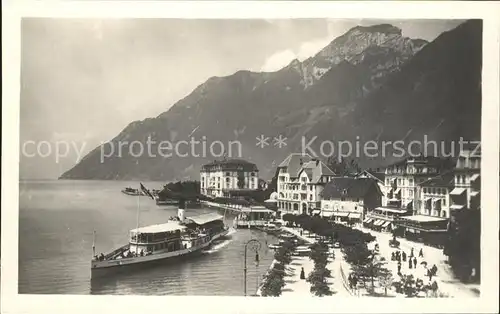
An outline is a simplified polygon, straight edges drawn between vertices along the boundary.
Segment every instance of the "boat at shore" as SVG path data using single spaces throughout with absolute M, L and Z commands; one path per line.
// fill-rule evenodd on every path
M 91 262 L 91 279 L 107 276 L 124 270 L 128 271 L 132 268 L 145 265 L 149 265 L 155 262 L 159 262 L 163 263 L 172 259 L 200 253 L 216 241 L 224 237 L 229 233 L 229 229 L 224 223 L 222 215 L 215 213 L 211 213 L 190 217 L 184 217 L 184 209 L 179 208 L 177 217 L 170 218 L 166 223 L 147 226 L 130 230 L 129 242 L 121 247 L 106 254 L 95 255 L 95 244 L 93 247 L 93 258 Z
M 271 235 L 278 235 L 282 232 L 281 227 L 277 224 L 269 222 L 264 225 L 265 226 L 259 227 L 256 228 Z
M 127 195 L 134 196 L 143 196 L 146 194 L 138 189 L 136 189 L 128 187 L 124 189 L 121 192 Z

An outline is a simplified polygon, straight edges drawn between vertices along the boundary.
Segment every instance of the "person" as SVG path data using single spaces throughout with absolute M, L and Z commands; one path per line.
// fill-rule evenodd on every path
M 415 256 L 413 259 L 413 263 L 415 270 L 417 266 L 417 259 Z
M 437 270 L 437 266 L 434 264 L 431 269 L 433 273 L 434 276 L 436 276 Z
M 413 247 L 411 248 L 410 257 L 412 257 L 414 256 L 414 248 Z
M 403 262 L 406 262 L 407 256 L 405 252 L 403 250 L 402 255 Z
M 144 253 L 142 249 L 140 252 L 140 255 L 141 257 L 144 256 Z
M 395 254 L 396 256 L 395 252 L 392 252 L 391 255 L 391 261 L 395 261 L 396 259 L 396 258 Z
M 357 275 L 353 275 L 352 280 L 353 287 L 356 288 L 358 280 L 356 276 Z
M 303 267 L 301 268 L 300 279 L 305 279 L 305 272 Z
M 429 276 L 429 281 L 432 281 L 433 273 L 430 268 L 429 270 L 428 268 L 427 273 L 428 278 Z
M 409 269 L 412 269 L 412 264 L 413 266 L 412 260 L 410 257 L 408 260 Z
M 348 277 L 348 280 L 350 288 L 352 289 L 353 285 L 353 278 L 351 272 Z
M 419 257 L 423 257 L 423 249 L 421 248 L 419 252 Z
M 399 274 L 401 274 L 401 263 L 402 262 L 398 261 L 397 268 L 398 271 L 396 272 Z
M 302 237 L 303 233 L 303 230 L 300 230 L 300 234 Z

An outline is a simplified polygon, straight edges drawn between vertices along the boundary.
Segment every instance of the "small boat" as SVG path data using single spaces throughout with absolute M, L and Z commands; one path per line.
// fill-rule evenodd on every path
M 294 254 L 292 255 L 299 256 L 308 256 L 311 251 L 310 247 L 306 246 L 298 246 L 295 250 Z
M 258 228 L 261 230 L 269 234 L 277 235 L 277 234 L 281 233 L 281 228 L 276 225 L 272 223 L 268 223 L 262 227 Z
M 167 260 L 190 255 L 201 252 L 208 247 L 215 241 L 229 234 L 229 229 L 224 223 L 224 217 L 216 213 L 211 213 L 190 217 L 184 217 L 184 209 L 179 208 L 177 217 L 172 217 L 165 223 L 147 226 L 130 230 L 129 242 L 121 247 L 107 254 L 95 255 L 95 245 L 93 245 L 93 258 L 91 262 L 91 279 L 114 274 L 121 271 L 129 272 L 134 266 L 152 265 L 154 261 L 163 263 Z
M 296 236 L 291 234 L 285 233 L 284 233 L 279 236 L 282 240 L 283 239 L 291 240 L 296 238 Z
M 123 193 L 127 195 L 136 196 L 144 196 L 145 194 L 141 191 L 139 189 L 135 189 L 128 187 L 124 189 L 123 188 L 122 193 Z
M 160 206 L 164 205 L 163 206 L 173 205 L 174 206 L 179 205 L 179 200 L 171 199 L 161 199 L 157 196 L 155 197 L 156 205 Z
M 269 247 L 268 248 L 273 250 L 277 250 L 282 247 L 281 246 L 280 244 L 271 244 L 267 246 Z

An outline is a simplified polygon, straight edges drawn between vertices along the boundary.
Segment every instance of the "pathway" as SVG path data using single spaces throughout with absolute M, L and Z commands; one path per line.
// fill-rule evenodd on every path
M 327 268 L 331 271 L 333 277 L 328 279 L 331 289 L 334 293 L 335 296 L 351 296 L 351 294 L 343 280 L 341 273 L 341 268 L 340 266 L 343 260 L 343 255 L 339 249 L 334 249 L 335 259 L 327 264 Z M 291 265 L 296 273 L 298 279 L 300 275 L 300 268 L 303 267 L 307 276 L 314 268 L 314 262 L 307 257 L 295 257 L 293 261 L 297 261 L 297 265 Z M 299 228 L 282 227 L 282 229 L 311 244 L 317 242 L 314 238 L 314 234 L 305 232 L 304 231 L 301 236 Z M 296 281 L 294 276 L 293 279 L 284 287 L 285 291 L 288 288 L 294 291 L 301 291 L 305 290 L 304 285 L 307 285 L 308 292 L 311 285 L 304 280 L 297 279 Z
M 446 262 L 447 258 L 440 249 L 419 243 L 409 241 L 406 239 L 397 237 L 397 239 L 400 243 L 400 250 L 404 250 L 408 256 L 412 248 L 414 248 L 414 253 L 417 258 L 417 268 L 409 269 L 408 262 L 401 262 L 402 266 L 401 269 L 403 274 L 414 274 L 415 277 L 423 279 L 427 283 L 426 270 L 420 263 L 425 260 L 430 268 L 435 264 L 438 269 L 436 277 L 433 277 L 433 281 L 436 280 L 438 284 L 439 290 L 452 297 L 478 297 L 477 289 L 479 285 L 472 285 L 464 284 L 454 277 L 450 267 Z M 389 247 L 389 242 L 392 238 L 392 234 L 374 231 L 363 227 L 356 227 L 361 230 L 370 233 L 375 236 L 379 245 L 379 252 L 381 256 L 385 257 L 388 262 L 386 267 L 393 271 L 394 277 L 397 278 L 397 262 L 391 260 L 391 253 L 397 249 Z M 419 259 L 418 254 L 422 247 L 424 257 Z M 371 242 L 371 247 L 375 244 Z

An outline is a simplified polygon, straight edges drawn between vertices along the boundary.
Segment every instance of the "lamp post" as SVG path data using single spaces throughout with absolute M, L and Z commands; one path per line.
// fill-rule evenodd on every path
M 255 262 L 256 268 L 259 264 L 259 257 L 258 250 L 260 249 L 261 245 L 260 241 L 259 241 L 255 239 L 252 239 L 245 243 L 244 262 L 244 296 L 248 295 L 247 294 L 247 250 L 250 245 L 252 245 L 255 250 Z

